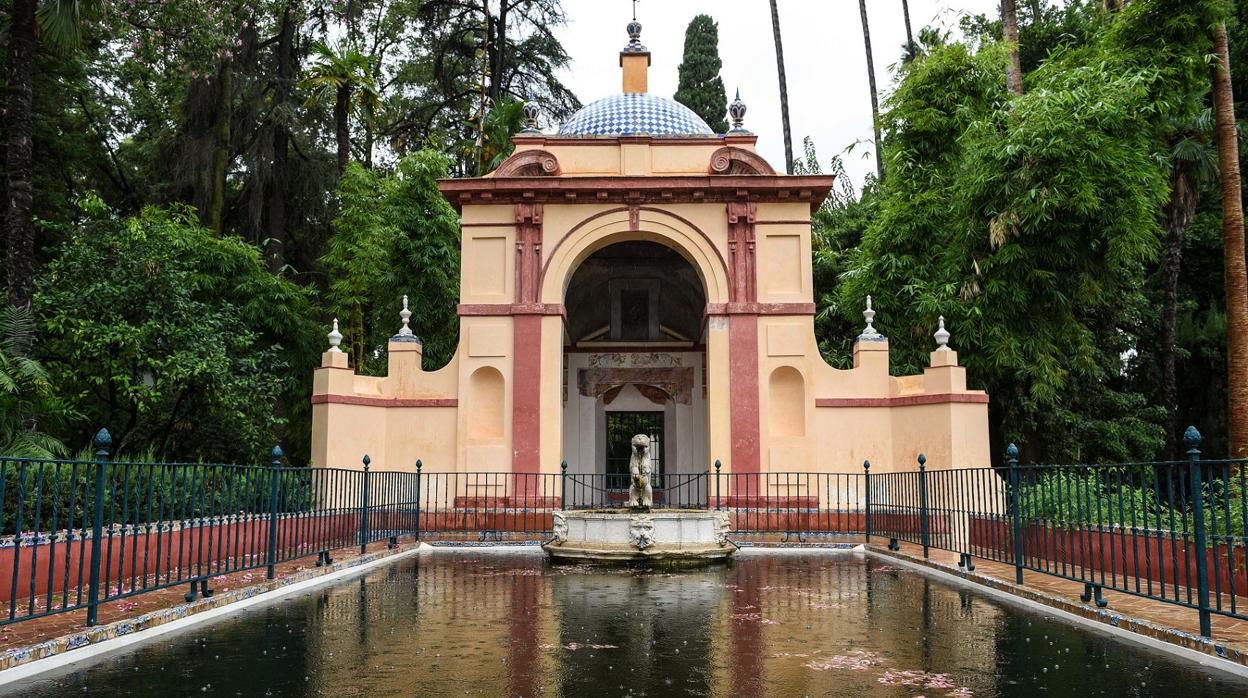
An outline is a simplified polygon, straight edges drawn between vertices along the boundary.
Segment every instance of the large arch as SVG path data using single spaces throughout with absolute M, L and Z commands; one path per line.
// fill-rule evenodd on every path
M 551 252 L 544 267 L 540 284 L 540 302 L 548 304 L 559 304 L 563 302 L 566 289 L 574 273 L 584 259 L 598 250 L 616 243 L 630 241 L 652 241 L 663 245 L 677 252 L 689 262 L 701 279 L 708 304 L 723 304 L 729 301 L 729 283 L 727 267 L 720 252 L 706 234 L 684 218 L 663 210 L 647 207 L 638 207 L 635 221 L 627 206 L 598 213 L 583 220 L 562 237 Z

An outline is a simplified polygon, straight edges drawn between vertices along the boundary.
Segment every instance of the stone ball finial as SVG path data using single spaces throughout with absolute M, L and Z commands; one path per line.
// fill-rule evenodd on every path
M 948 342 L 951 336 L 950 332 L 945 327 L 943 315 L 938 317 L 938 330 L 935 332 L 934 337 L 938 346 L 938 351 L 949 351 Z
M 327 335 L 330 347 L 328 351 L 332 353 L 341 353 L 341 349 L 339 347 L 344 336 L 339 332 L 338 319 L 334 318 L 332 322 L 332 329 Z
M 539 124 L 540 112 L 540 106 L 536 101 L 528 100 L 523 104 L 523 111 L 525 122 L 525 128 L 521 131 L 524 133 L 536 133 L 540 132 Z
M 747 111 L 747 107 L 740 97 L 739 87 L 736 91 L 734 100 L 729 104 L 728 109 L 732 122 L 732 127 L 731 132 L 744 132 L 743 121 Z
M 876 313 L 873 309 L 871 295 L 867 295 L 866 300 L 866 307 L 863 313 L 866 325 L 859 338 L 873 340 L 884 338 L 874 327 L 873 323 Z

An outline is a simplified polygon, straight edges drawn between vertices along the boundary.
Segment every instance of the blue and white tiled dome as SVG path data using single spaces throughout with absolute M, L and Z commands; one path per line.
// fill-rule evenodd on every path
M 588 104 L 578 111 L 559 130 L 560 136 L 616 136 L 639 135 L 662 136 L 715 136 L 714 132 L 696 113 L 674 100 L 647 93 L 625 93 L 604 98 Z

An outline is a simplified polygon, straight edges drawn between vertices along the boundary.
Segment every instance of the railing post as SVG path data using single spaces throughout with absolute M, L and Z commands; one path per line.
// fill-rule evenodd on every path
M 716 511 L 721 510 L 721 492 L 720 479 L 722 464 L 720 460 L 716 459 L 714 463 L 715 475 L 716 507 Z
M 863 469 L 864 467 L 865 519 L 865 542 L 869 544 L 871 542 L 872 528 L 871 496 L 870 477 L 870 465 L 869 460 L 864 460 Z
M 919 471 L 920 527 L 923 555 L 925 559 L 929 557 L 930 545 L 930 530 L 927 489 L 925 464 L 927 459 L 923 453 L 919 453 L 917 458 L 919 466 Z
M 369 497 L 369 467 L 371 460 L 369 456 L 365 454 L 362 460 L 363 464 L 362 477 L 362 492 L 360 512 L 359 540 L 360 544 L 360 554 L 362 555 L 366 552 L 366 548 L 368 541 L 368 519 Z
M 560 498 L 561 506 L 561 510 L 567 510 L 566 502 L 567 488 L 566 489 L 567 469 L 568 465 L 566 459 L 561 461 L 561 471 L 560 476 L 561 494 Z
M 1195 426 L 1189 426 L 1184 433 L 1184 441 L 1188 448 L 1189 466 L 1191 486 L 1195 548 L 1194 552 L 1197 578 L 1197 592 L 1200 632 L 1203 637 L 1211 637 L 1211 623 L 1204 514 L 1202 472 L 1199 446 L 1203 438 Z
M 421 482 L 423 463 L 419 458 L 416 462 L 416 481 L 415 504 L 415 540 L 420 541 L 420 522 Z
M 95 493 L 92 532 L 92 545 L 90 561 L 87 621 L 87 626 L 95 626 L 98 621 L 98 606 L 100 602 L 100 580 L 102 563 L 101 559 L 102 547 L 104 504 L 107 463 L 109 459 L 108 449 L 112 446 L 111 436 L 106 428 L 101 428 L 94 437 L 96 465 Z
M 283 454 L 281 447 L 276 444 L 271 452 L 272 458 L 270 470 L 270 509 L 267 552 L 266 560 L 267 564 L 266 573 L 266 578 L 271 580 L 275 578 L 279 498 L 280 492 L 280 471 Z
M 1009 504 L 1011 516 L 1011 523 L 1016 584 L 1023 584 L 1024 567 L 1023 562 L 1023 547 L 1021 527 L 1021 497 L 1019 473 L 1017 468 L 1019 451 L 1015 443 L 1010 443 L 1007 448 L 1007 456 L 1009 468 Z

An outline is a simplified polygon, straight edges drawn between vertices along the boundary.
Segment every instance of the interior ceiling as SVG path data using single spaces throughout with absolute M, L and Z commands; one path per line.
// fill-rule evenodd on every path
M 575 271 L 564 299 L 567 312 L 567 334 L 573 343 L 582 341 L 611 326 L 613 301 L 611 291 L 612 285 L 633 287 L 652 286 L 655 281 L 658 288 L 656 308 L 659 325 L 669 331 L 650 337 L 645 341 L 672 341 L 681 338 L 696 342 L 700 339 L 706 302 L 701 280 L 692 266 L 677 252 L 660 244 L 646 241 L 630 241 L 608 246 L 590 255 Z M 593 341 L 611 341 L 611 336 L 597 336 Z

